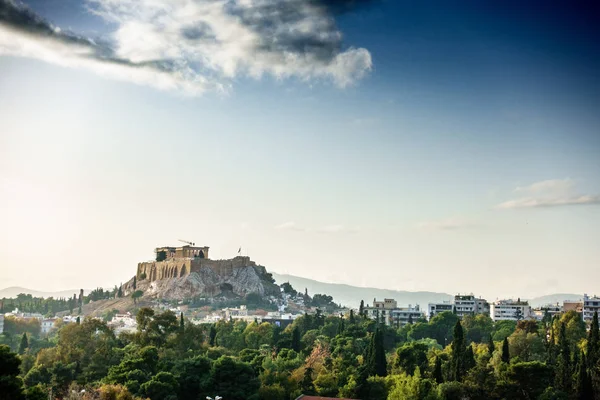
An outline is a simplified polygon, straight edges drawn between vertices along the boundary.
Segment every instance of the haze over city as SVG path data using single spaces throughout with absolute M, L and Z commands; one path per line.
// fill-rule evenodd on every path
M 471 1 L 419 5 L 404 1 L 263 1 L 71 0 L 0 1 L 0 287 L 19 286 L 46 291 L 114 285 L 132 278 L 138 262 L 152 259 L 154 246 L 177 245 L 180 238 L 210 248 L 212 259 L 233 257 L 239 251 L 269 270 L 324 281 L 401 290 L 475 293 L 489 299 L 538 296 L 553 293 L 594 293 L 600 280 L 600 115 L 600 36 L 597 10 L 563 2 Z

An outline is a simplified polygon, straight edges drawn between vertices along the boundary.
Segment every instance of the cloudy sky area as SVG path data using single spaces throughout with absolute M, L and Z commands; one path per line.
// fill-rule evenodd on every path
M 600 293 L 600 113 L 600 36 L 599 11 L 583 2 L 533 1 L 437 1 L 426 6 L 403 0 L 69 0 L 0 1 L 0 287 L 19 286 L 47 290 L 111 286 L 133 276 L 137 262 L 151 258 L 155 246 L 177 244 L 180 238 L 211 247 L 211 258 L 233 257 L 239 248 L 270 270 L 327 281 L 395 289 L 474 293 L 488 297 L 531 297 L 555 292 Z

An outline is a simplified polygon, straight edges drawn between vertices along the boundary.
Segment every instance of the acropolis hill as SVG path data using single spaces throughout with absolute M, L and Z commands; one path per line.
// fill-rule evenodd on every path
M 238 256 L 230 259 L 216 260 L 210 259 L 208 255 L 209 247 L 198 247 L 191 245 L 187 245 L 179 247 L 160 247 L 155 249 L 156 261 L 147 261 L 138 263 L 136 276 L 138 289 L 143 290 L 145 295 L 157 297 L 179 299 L 200 296 L 216 296 L 222 293 L 231 292 L 236 295 L 243 296 L 253 292 L 260 294 L 277 293 L 278 289 L 267 272 L 265 267 L 258 265 L 247 256 Z

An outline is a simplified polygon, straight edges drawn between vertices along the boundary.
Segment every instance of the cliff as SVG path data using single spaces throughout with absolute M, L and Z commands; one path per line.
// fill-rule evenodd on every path
M 280 292 L 278 286 L 273 283 L 270 275 L 263 266 L 250 265 L 227 269 L 216 269 L 206 264 L 182 276 L 173 276 L 166 278 L 151 280 L 147 277 L 143 279 L 138 275 L 137 290 L 142 290 L 145 297 L 168 299 L 182 299 L 196 297 L 212 297 L 220 295 L 233 294 L 243 297 L 250 293 L 257 293 L 261 295 L 276 295 Z M 132 280 L 126 286 L 126 294 L 133 293 Z

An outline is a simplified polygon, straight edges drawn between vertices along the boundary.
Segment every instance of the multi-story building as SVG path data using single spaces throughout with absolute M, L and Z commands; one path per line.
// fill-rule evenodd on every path
M 600 297 L 594 295 L 594 296 L 590 297 L 586 294 L 584 294 L 583 303 L 583 317 L 584 321 L 592 321 L 594 313 L 596 312 L 600 313 Z
M 440 313 L 448 311 L 452 312 L 453 310 L 454 305 L 450 302 L 448 301 L 444 301 L 446 302 L 438 303 L 429 303 L 428 306 L 428 314 L 430 319 L 437 314 Z
M 563 311 L 565 312 L 574 311 L 581 314 L 583 313 L 583 300 L 565 300 L 563 303 Z
M 55 326 L 55 321 L 58 319 L 54 318 L 50 318 L 46 319 L 41 320 L 41 333 L 44 334 L 48 334 Z
M 548 304 L 531 310 L 532 317 L 541 322 L 547 314 L 552 318 L 552 317 L 563 312 L 563 307 L 558 304 Z
M 529 319 L 532 317 L 531 308 L 527 301 L 522 301 L 519 299 L 515 300 L 509 299 L 511 300 L 501 300 L 491 304 L 490 311 L 490 316 L 494 321 L 507 320 L 511 320 L 516 321 L 525 319 Z
M 407 307 L 398 307 L 397 302 L 393 299 L 385 299 L 382 301 L 378 301 L 374 299 L 372 307 L 366 306 L 364 309 L 365 314 L 372 319 L 382 321 L 389 326 L 401 326 L 424 317 L 424 313 L 420 311 L 419 305 L 414 306 L 410 305 Z
M 4 327 L 4 315 L 0 314 L 0 334 L 3 333 Z
M 467 295 L 461 295 L 459 294 L 454 297 L 454 305 L 456 314 L 460 317 L 467 315 L 484 314 L 489 314 L 490 310 L 489 303 L 484 299 L 480 298 L 476 298 L 473 294 Z

